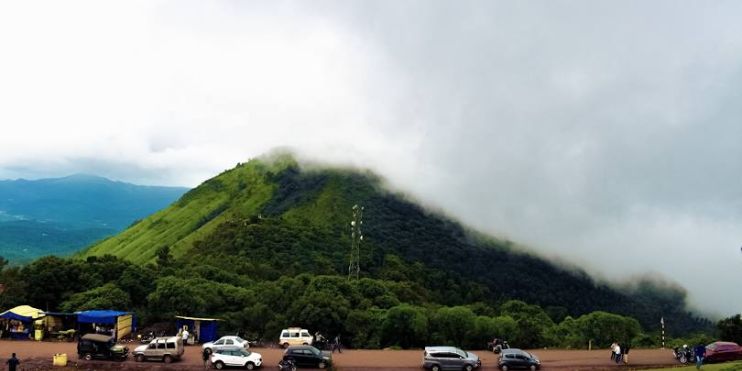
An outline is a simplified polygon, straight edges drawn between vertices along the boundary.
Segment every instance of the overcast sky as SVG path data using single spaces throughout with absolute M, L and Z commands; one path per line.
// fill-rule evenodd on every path
M 129 1 L 16 1 L 0 3 L 0 178 L 42 178 L 82 172 L 143 184 L 194 186 L 225 169 L 279 147 L 288 147 L 311 159 L 372 168 L 395 186 L 483 231 L 529 245 L 534 250 L 582 265 L 606 280 L 620 280 L 654 271 L 687 288 L 694 307 L 713 314 L 728 315 L 742 311 L 742 48 L 742 2 L 730 1 L 375 1 L 361 2 Z

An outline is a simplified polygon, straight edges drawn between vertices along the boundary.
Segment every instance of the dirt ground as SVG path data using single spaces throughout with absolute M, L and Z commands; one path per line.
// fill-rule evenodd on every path
M 4 366 L 11 353 L 16 352 L 21 362 L 21 370 L 65 370 L 52 367 L 53 354 L 66 353 L 70 362 L 66 369 L 105 370 L 204 370 L 201 358 L 201 348 L 197 346 L 187 346 L 183 360 L 167 365 L 156 362 L 137 363 L 132 359 L 122 362 L 93 361 L 89 362 L 77 359 L 75 342 L 0 341 L 0 365 Z M 669 349 L 632 349 L 629 358 L 630 367 L 618 366 L 610 361 L 608 350 L 549 350 L 531 350 L 541 361 L 543 370 L 607 370 L 666 367 L 676 365 Z M 332 356 L 337 370 L 344 371 L 389 370 L 421 370 L 422 350 L 346 350 L 341 354 L 336 353 Z M 275 370 L 282 355 L 282 350 L 277 348 L 251 348 L 252 351 L 260 353 L 264 362 L 263 369 Z M 496 370 L 497 356 L 487 351 L 473 351 L 482 358 L 483 370 Z M 131 351 L 139 344 L 132 343 L 127 345 Z

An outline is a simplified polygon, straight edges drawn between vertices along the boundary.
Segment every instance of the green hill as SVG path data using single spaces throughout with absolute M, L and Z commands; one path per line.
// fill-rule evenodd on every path
M 452 306 L 480 302 L 495 306 L 512 298 L 541 306 L 558 322 L 567 315 L 577 316 L 594 311 L 606 311 L 636 317 L 645 327 L 653 329 L 661 316 L 675 324 L 673 332 L 684 333 L 708 328 L 709 323 L 686 312 L 683 292 L 643 282 L 631 291 L 619 290 L 595 281 L 578 269 L 566 270 L 541 258 L 518 251 L 509 243 L 475 233 L 444 216 L 428 211 L 398 195 L 384 190 L 380 179 L 369 173 L 338 169 L 303 170 L 290 155 L 282 155 L 269 160 L 254 160 L 222 173 L 187 193 L 171 206 L 144 219 L 118 235 L 105 240 L 81 253 L 82 257 L 113 255 L 139 264 L 155 262 L 158 250 L 168 246 L 177 263 L 192 266 L 208 266 L 255 283 L 306 273 L 317 275 L 347 275 L 350 243 L 349 230 L 353 204 L 365 206 L 361 263 L 363 277 L 411 284 L 424 289 L 425 301 Z

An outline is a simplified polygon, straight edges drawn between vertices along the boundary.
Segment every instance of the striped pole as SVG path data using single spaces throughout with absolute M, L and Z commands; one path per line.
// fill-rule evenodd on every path
M 661 341 L 662 349 L 666 348 L 665 347 L 665 328 L 664 319 L 662 316 L 660 321 L 661 325 Z

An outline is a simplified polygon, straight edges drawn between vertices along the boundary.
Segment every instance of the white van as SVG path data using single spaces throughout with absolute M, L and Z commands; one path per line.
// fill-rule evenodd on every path
M 287 329 L 282 330 L 279 340 L 280 345 L 285 348 L 292 345 L 312 345 L 313 341 L 313 337 L 312 336 L 307 329 L 302 329 L 298 327 L 292 327 Z

